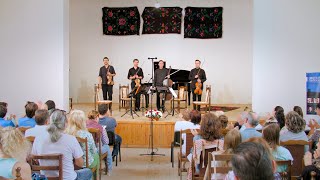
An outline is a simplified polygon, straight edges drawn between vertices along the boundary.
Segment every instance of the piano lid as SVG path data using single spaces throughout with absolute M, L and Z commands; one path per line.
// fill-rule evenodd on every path
M 177 73 L 173 74 L 170 77 L 170 79 L 174 82 L 190 82 L 190 80 L 188 79 L 190 71 L 186 70 L 181 70 L 177 72 L 176 71 L 179 69 L 171 69 L 171 70 L 170 74 L 175 72 Z

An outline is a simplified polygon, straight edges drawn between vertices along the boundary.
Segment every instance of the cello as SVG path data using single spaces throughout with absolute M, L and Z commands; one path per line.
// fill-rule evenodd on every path
M 173 83 L 173 81 L 169 78 L 171 69 L 171 67 L 170 65 L 167 76 L 166 77 L 163 82 L 163 86 L 170 88 L 172 87 Z M 165 100 L 168 101 L 172 99 L 172 94 L 167 92 L 165 94 Z

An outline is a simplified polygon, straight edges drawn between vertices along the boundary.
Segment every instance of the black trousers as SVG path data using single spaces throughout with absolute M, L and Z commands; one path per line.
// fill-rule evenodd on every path
M 113 87 L 113 85 L 102 84 L 103 98 L 104 100 L 108 100 L 112 101 Z M 111 109 L 111 103 L 109 106 L 109 109 Z
M 194 93 L 194 90 L 196 89 L 192 89 L 192 95 L 193 101 L 201 101 L 201 95 L 198 95 Z M 193 109 L 195 109 L 199 111 L 200 111 L 200 107 L 195 107 L 194 105 Z
M 165 93 L 161 92 L 157 92 L 156 95 L 156 102 L 157 108 L 159 111 L 162 107 L 162 110 L 164 110 L 164 103 L 165 103 L 164 99 L 160 99 L 160 95 L 161 93 L 164 97 L 165 95 Z
M 139 94 L 134 95 L 135 100 L 136 99 L 135 103 L 135 107 L 136 109 L 140 109 L 140 105 L 141 93 L 137 93 Z

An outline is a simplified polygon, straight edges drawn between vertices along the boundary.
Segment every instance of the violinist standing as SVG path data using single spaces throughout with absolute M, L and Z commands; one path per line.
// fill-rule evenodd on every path
M 101 88 L 103 92 L 103 99 L 112 101 L 113 89 L 114 82 L 113 79 L 116 74 L 114 68 L 114 67 L 109 64 L 109 59 L 106 57 L 104 57 L 103 60 L 104 65 L 100 68 L 98 78 L 99 88 Z M 110 103 L 109 108 L 111 111 L 111 105 Z
M 193 101 L 201 101 L 201 95 L 203 94 L 195 93 L 196 87 L 197 89 L 196 84 L 201 84 L 201 90 L 203 90 L 203 84 L 207 79 L 206 80 L 206 75 L 205 71 L 201 68 L 200 69 L 201 63 L 201 61 L 199 60 L 195 60 L 195 68 L 191 70 L 189 75 L 189 79 L 191 82 L 191 86 L 190 86 L 192 93 Z M 200 108 L 199 106 L 197 110 L 200 110 Z M 194 108 L 195 110 L 195 107 Z
M 141 80 L 144 78 L 143 69 L 142 71 L 141 67 L 138 67 L 139 63 L 139 61 L 138 59 L 134 59 L 133 62 L 133 67 L 129 69 L 127 78 L 130 80 L 131 80 L 131 90 L 133 90 L 136 86 L 136 80 L 139 80 L 141 84 Z M 136 99 L 135 104 L 135 111 L 140 111 L 140 101 L 141 93 L 139 92 L 140 93 L 134 94 L 134 98 Z
M 163 81 L 166 79 L 164 78 L 168 78 L 168 69 L 166 68 L 164 68 L 164 62 L 165 61 L 161 60 L 159 62 L 159 69 L 157 69 L 155 70 L 154 81 L 156 87 L 163 86 Z M 161 104 L 160 106 L 160 94 L 162 93 L 163 95 L 163 92 L 159 92 L 157 90 L 157 96 L 156 100 L 157 108 L 160 112 L 160 110 L 164 111 L 164 106 L 165 102 L 163 98 L 162 97 Z

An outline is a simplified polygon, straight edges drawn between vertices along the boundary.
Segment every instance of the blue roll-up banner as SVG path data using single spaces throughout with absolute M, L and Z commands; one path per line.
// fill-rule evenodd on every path
M 306 108 L 307 115 L 316 115 L 316 111 L 315 113 L 317 103 L 320 103 L 320 72 L 316 72 L 318 73 L 306 73 L 307 80 L 306 85 L 307 92 L 306 95 L 306 101 L 307 105 Z

